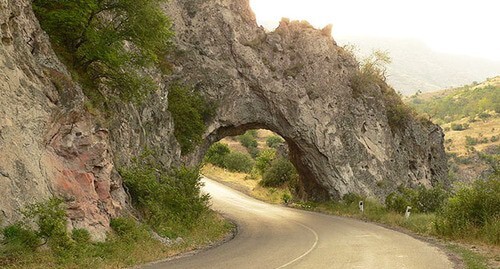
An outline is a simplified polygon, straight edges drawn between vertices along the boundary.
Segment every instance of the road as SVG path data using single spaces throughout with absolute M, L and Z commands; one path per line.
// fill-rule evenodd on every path
M 234 239 L 217 247 L 193 255 L 142 267 L 150 269 L 169 268 L 233 268 L 237 269 L 250 268 L 370 268 L 414 268 L 437 269 L 452 268 L 453 264 L 441 250 L 427 243 L 415 239 L 407 235 L 369 223 L 351 219 L 298 210 L 264 203 L 249 197 L 214 181 L 204 178 L 204 190 L 211 195 L 213 209 L 220 211 L 223 215 L 235 221 L 238 226 L 238 232 Z

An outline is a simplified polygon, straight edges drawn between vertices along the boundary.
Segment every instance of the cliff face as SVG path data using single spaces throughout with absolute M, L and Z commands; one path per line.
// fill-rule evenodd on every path
M 8 223 L 20 218 L 19 210 L 29 204 L 46 200 L 54 195 L 62 198 L 67 203 L 70 220 L 69 225 L 76 228 L 85 227 L 98 239 L 104 238 L 106 229 L 109 225 L 109 218 L 116 215 L 125 205 L 125 196 L 120 179 L 114 168 L 112 154 L 109 143 L 109 131 L 98 126 L 89 114 L 85 113 L 83 107 L 84 98 L 80 88 L 72 82 L 68 73 L 52 51 L 48 38 L 40 28 L 28 0 L 0 1 L 0 137 L 0 218 Z
M 202 145 L 192 154 L 183 158 L 186 163 L 198 163 L 209 145 L 225 136 L 239 134 L 250 128 L 266 128 L 281 134 L 288 142 L 292 159 L 300 172 L 303 195 L 313 199 L 337 197 L 349 192 L 380 196 L 395 188 L 399 184 L 412 185 L 423 184 L 428 186 L 444 179 L 446 172 L 442 133 L 438 126 L 411 121 L 394 131 L 389 127 L 382 86 L 374 86 L 360 95 L 355 95 L 350 80 L 356 73 L 357 65 L 351 56 L 336 45 L 330 34 L 330 29 L 316 30 L 303 23 L 283 22 L 275 32 L 267 33 L 258 26 L 246 0 L 216 0 L 212 1 L 172 0 L 164 8 L 173 21 L 176 34 L 176 52 L 171 55 L 174 73 L 164 81 L 159 80 L 162 88 L 140 107 L 130 105 L 115 108 L 115 116 L 103 123 L 85 111 L 82 91 L 72 80 L 51 49 L 48 38 L 39 27 L 28 0 L 0 0 L 0 219 L 13 221 L 20 217 L 17 210 L 28 204 L 46 199 L 54 195 L 62 197 L 68 205 L 71 226 L 89 228 L 98 238 L 102 238 L 111 218 L 128 208 L 126 196 L 115 166 L 125 164 L 146 146 L 158 150 L 160 161 L 167 167 L 181 162 L 179 146 L 173 136 L 173 123 L 168 110 L 168 84 L 173 81 L 182 82 L 193 87 L 218 104 L 217 115 L 210 122 Z

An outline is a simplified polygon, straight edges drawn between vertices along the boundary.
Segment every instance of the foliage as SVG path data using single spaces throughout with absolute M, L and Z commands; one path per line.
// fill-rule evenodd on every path
M 21 223 L 17 223 L 6 227 L 1 230 L 1 234 L 3 235 L 3 239 L 1 241 L 3 248 L 0 249 L 0 266 L 2 263 L 2 256 L 6 259 L 15 259 L 19 256 L 36 250 L 36 249 L 40 243 L 40 239 L 36 233 L 32 230 L 26 227 Z
M 264 173 L 260 184 L 265 187 L 277 187 L 282 186 L 286 183 L 293 182 L 297 180 L 298 176 L 294 166 L 287 158 L 278 157 L 273 161 L 268 169 Z
M 476 180 L 471 187 L 463 187 L 453 196 L 449 198 L 443 208 L 439 213 L 436 228 L 440 234 L 458 237 L 468 237 L 473 236 L 478 237 L 495 244 L 500 244 L 500 180 L 497 176 L 489 180 Z
M 128 188 L 134 204 L 140 211 L 145 221 L 155 229 L 161 235 L 172 238 L 183 234 L 187 234 L 202 214 L 208 210 L 208 195 L 201 195 L 200 190 L 201 184 L 199 180 L 199 169 L 190 169 L 183 167 L 175 170 L 170 173 L 163 171 L 161 167 L 153 163 L 146 161 L 146 158 L 142 157 L 138 161 L 127 168 L 120 171 L 125 184 Z
M 182 154 L 186 154 L 192 151 L 202 140 L 202 136 L 206 128 L 205 123 L 209 118 L 213 116 L 215 112 L 214 106 L 209 104 L 200 94 L 180 85 L 174 85 L 169 89 L 168 100 L 168 110 L 171 112 L 175 126 L 174 134 L 181 146 Z
M 94 82 L 94 89 L 98 87 L 96 83 L 107 85 L 112 94 L 117 96 L 126 101 L 139 101 L 156 88 L 150 76 L 146 75 L 143 69 L 158 64 L 167 52 L 173 34 L 170 28 L 172 24 L 161 9 L 160 4 L 164 0 L 141 0 L 137 1 L 123 0 L 79 0 L 75 1 L 53 0 L 33 0 L 33 8 L 43 28 L 49 35 L 62 56 L 77 70 Z M 105 98 L 110 97 L 104 94 Z
M 238 152 L 230 152 L 226 157 L 224 163 L 224 167 L 228 169 L 229 171 L 238 172 L 243 172 L 248 173 L 252 170 L 254 163 L 254 162 L 251 157 L 250 157 L 246 154 L 245 154 Z
M 438 186 L 433 188 L 428 189 L 422 186 L 418 186 L 420 187 L 414 189 L 406 188 L 398 188 L 398 191 L 392 193 L 387 196 L 385 202 L 387 209 L 400 213 L 404 213 L 406 210 L 407 205 L 411 207 L 413 212 L 419 212 L 426 213 L 435 212 L 440 209 L 445 200 L 448 196 L 448 192 L 441 187 Z
M 245 134 L 238 136 L 238 140 L 242 145 L 248 149 L 253 148 L 257 148 L 258 144 L 256 138 L 255 140 L 255 135 L 250 131 L 246 131 Z
M 284 143 L 284 139 L 279 136 L 273 135 L 266 139 L 266 143 L 268 147 L 276 149 L 277 148 L 283 143 Z
M 276 151 L 272 149 L 268 149 L 270 150 L 263 150 L 256 159 L 255 163 L 255 167 L 257 171 L 258 171 L 260 175 L 263 175 L 267 169 L 271 166 L 272 161 L 276 158 Z
M 361 201 L 365 200 L 361 195 L 354 193 L 347 193 L 342 197 L 342 201 L 347 205 L 350 205 L 356 203 L 357 205 L 359 201 Z
M 205 155 L 205 162 L 210 163 L 219 167 L 225 167 L 225 161 L 227 157 L 227 156 L 230 152 L 228 145 L 223 143 L 217 142 L 210 146 Z

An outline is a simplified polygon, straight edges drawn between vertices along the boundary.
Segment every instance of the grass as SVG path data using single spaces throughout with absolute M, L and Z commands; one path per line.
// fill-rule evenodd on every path
M 92 242 L 78 244 L 70 249 L 56 252 L 48 248 L 42 247 L 33 252 L 26 252 L 15 257 L 6 257 L 0 247 L 0 267 L 8 269 L 21 268 L 124 268 L 153 261 L 164 259 L 178 254 L 206 247 L 222 240 L 234 229 L 233 225 L 214 212 L 209 211 L 202 216 L 193 228 L 189 236 L 187 236 L 170 245 L 164 244 L 152 237 L 145 226 L 139 224 L 139 237 L 132 237 L 129 235 L 119 235 L 111 232 L 105 242 Z
M 457 245 L 453 244 L 449 244 L 448 243 L 447 248 L 454 253 L 458 254 L 462 259 L 466 268 L 471 269 L 487 269 L 488 267 L 487 263 L 487 259 L 483 256 L 468 249 L 464 247 Z

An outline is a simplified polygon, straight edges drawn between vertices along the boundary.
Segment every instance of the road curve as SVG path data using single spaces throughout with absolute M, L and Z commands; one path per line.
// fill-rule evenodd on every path
M 204 178 L 204 191 L 210 193 L 213 209 L 220 211 L 223 215 L 235 221 L 238 226 L 238 233 L 233 240 L 214 248 L 193 255 L 159 263 L 147 265 L 141 268 L 153 269 L 166 268 L 170 269 L 179 268 L 284 268 L 409 268 L 441 269 L 454 267 L 442 250 L 404 234 L 375 225 L 356 220 L 297 210 L 280 206 L 270 205 L 256 200 L 211 180 Z

